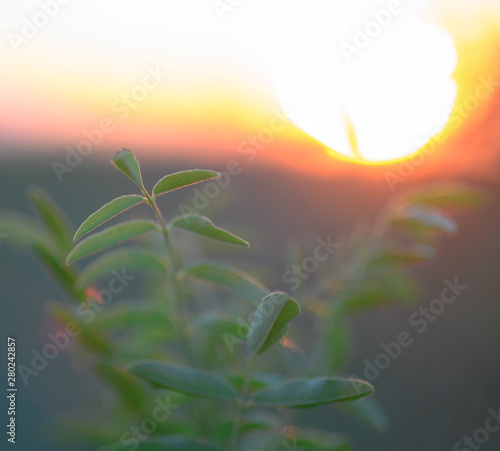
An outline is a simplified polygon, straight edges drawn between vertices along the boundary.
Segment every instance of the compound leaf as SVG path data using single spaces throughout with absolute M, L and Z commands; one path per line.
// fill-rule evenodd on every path
M 146 270 L 162 272 L 167 270 L 168 264 L 165 260 L 160 257 L 155 253 L 149 251 L 137 249 L 127 249 L 114 250 L 107 253 L 95 260 L 81 271 L 77 279 L 77 285 L 80 287 L 85 287 L 105 277 L 109 277 L 112 270 L 124 268 L 128 271 L 137 270 Z
M 227 381 L 228 380 L 216 373 L 152 360 L 145 360 L 133 363 L 128 366 L 128 370 L 137 376 L 147 381 L 171 390 L 177 391 L 191 395 L 211 399 L 229 401 L 236 401 L 239 395 L 234 386 Z
M 190 214 L 177 217 L 172 220 L 169 225 L 169 229 L 173 227 L 186 230 L 204 236 L 224 242 L 241 246 L 249 247 L 249 243 L 246 241 L 227 231 L 214 225 L 208 218 L 197 214 Z
M 168 175 L 159 180 L 154 187 L 152 192 L 154 198 L 158 196 L 180 188 L 216 178 L 220 177 L 220 173 L 210 170 L 194 169 L 196 170 L 187 170 Z
M 126 195 L 117 198 L 106 204 L 86 219 L 80 226 L 74 236 L 73 241 L 76 241 L 97 227 L 121 213 L 147 200 L 143 196 L 137 195 Z
M 148 221 L 133 221 L 124 222 L 108 228 L 85 239 L 79 242 L 68 255 L 65 264 L 69 264 L 77 260 L 88 256 L 131 238 L 154 230 L 158 230 L 155 223 Z
M 318 377 L 320 378 L 291 380 L 265 389 L 255 394 L 253 398 L 256 406 L 281 408 L 291 407 L 302 408 L 337 402 L 353 401 L 372 394 L 374 390 L 373 386 L 367 382 L 355 379 L 346 379 L 326 377 Z
M 230 291 L 242 297 L 251 301 L 260 300 L 270 292 L 260 282 L 244 272 L 236 268 L 218 262 L 210 261 L 202 261 L 186 266 L 183 270 L 183 274 L 195 279 L 210 283 Z

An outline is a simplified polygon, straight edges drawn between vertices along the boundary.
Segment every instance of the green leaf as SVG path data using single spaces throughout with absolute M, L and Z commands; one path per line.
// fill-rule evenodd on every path
M 336 405 L 336 408 L 355 417 L 379 433 L 386 431 L 389 425 L 389 420 L 383 409 L 375 397 L 368 397 L 353 402 L 345 403 Z
M 88 256 L 136 236 L 158 229 L 155 223 L 148 221 L 133 221 L 124 222 L 108 228 L 85 239 L 79 242 L 68 255 L 65 264 L 69 264 L 77 260 Z
M 344 314 L 354 314 L 372 308 L 392 303 L 411 300 L 418 292 L 418 286 L 415 282 L 414 278 L 407 273 L 394 271 L 378 272 L 374 278 L 350 284 L 338 293 L 336 300 L 338 301 L 337 312 Z
M 337 311 L 342 314 L 353 314 L 372 308 L 387 304 L 391 302 L 388 298 L 384 289 L 378 282 L 372 281 L 365 281 L 362 283 L 349 285 L 339 292 L 336 297 L 338 304 Z
M 86 297 L 84 291 L 79 289 L 76 286 L 76 274 L 72 269 L 66 266 L 60 256 L 56 256 L 52 250 L 42 242 L 33 245 L 33 249 L 42 263 L 54 277 L 59 284 L 76 300 L 83 301 Z
M 102 361 L 96 365 L 97 373 L 117 391 L 123 400 L 126 407 L 132 411 L 136 411 L 142 408 L 145 402 L 145 394 L 142 387 L 137 384 L 137 380 L 132 378 L 132 377 L 129 373 L 106 362 Z
M 153 198 L 177 189 L 205 181 L 220 177 L 221 174 L 215 171 L 209 170 L 196 169 L 194 170 L 188 170 L 168 175 L 159 180 L 154 187 L 152 192 L 153 194 Z
M 487 197 L 484 192 L 476 188 L 464 185 L 447 184 L 429 187 L 425 187 L 409 195 L 405 198 L 406 202 L 425 205 L 431 207 L 451 209 L 458 209 L 483 206 L 487 203 Z
M 67 217 L 58 204 L 43 190 L 37 186 L 33 186 L 28 189 L 28 196 L 34 208 L 40 219 L 47 229 L 54 241 L 63 252 L 68 252 L 72 245 L 71 236 L 73 228 Z
M 377 275 L 380 284 L 385 287 L 386 295 L 391 301 L 401 302 L 407 302 L 416 299 L 420 294 L 420 286 L 410 271 L 386 271 Z
M 80 226 L 74 236 L 73 241 L 76 241 L 97 227 L 121 213 L 147 200 L 144 197 L 139 195 L 126 195 L 115 199 L 101 207 L 101 208 L 87 218 Z
M 240 392 L 243 391 L 245 384 L 245 378 L 241 376 L 234 376 L 228 375 L 227 378 Z M 251 392 L 267 388 L 268 383 L 254 378 L 254 379 L 250 380 L 248 384 L 249 384 L 249 391 Z
M 124 149 L 116 153 L 112 159 L 112 163 L 116 166 L 116 168 L 125 174 L 141 188 L 141 190 L 145 190 L 144 189 L 141 172 L 139 164 L 134 154 L 130 149 Z
M 345 379 L 326 377 L 319 378 L 290 380 L 283 383 L 272 386 L 257 393 L 253 397 L 255 405 L 263 407 L 287 408 L 294 407 L 300 408 L 309 407 L 337 402 L 352 401 L 370 395 L 374 392 L 373 386 L 367 382 L 355 379 Z
M 76 276 L 72 270 L 64 265 L 64 259 L 65 247 L 69 244 L 67 240 L 71 234 L 67 220 L 57 204 L 40 188 L 32 187 L 29 191 L 29 195 L 38 214 L 53 238 L 51 242 L 48 236 L 40 231 L 40 227 L 30 218 L 15 212 L 2 212 L 0 216 L 0 240 L 4 234 L 6 242 L 20 246 L 30 248 L 34 251 L 44 266 L 56 280 L 70 295 L 78 300 L 83 299 L 83 293 L 75 287 Z
M 289 322 L 296 316 L 301 313 L 299 305 L 295 300 L 285 293 L 281 292 L 273 292 L 263 299 L 258 307 L 247 335 L 246 343 L 246 347 L 249 357 L 253 357 L 257 354 L 262 352 L 279 340 L 284 333 Z
M 95 260 L 81 271 L 77 279 L 77 285 L 80 287 L 85 287 L 90 285 L 97 281 L 110 276 L 110 271 L 125 268 L 129 271 L 137 270 L 165 272 L 168 266 L 168 262 L 155 253 L 144 250 L 126 248 L 128 249 L 118 249 L 107 253 Z
M 241 426 L 241 437 L 251 433 L 261 431 L 277 431 L 281 426 L 281 424 L 277 418 L 268 411 L 261 409 L 255 414 L 247 414 L 244 421 Z M 234 418 L 217 424 L 213 431 L 211 433 L 215 439 L 225 444 L 229 439 L 234 428 Z
M 182 275 L 186 275 L 192 278 L 213 284 L 228 290 L 242 297 L 251 301 L 260 300 L 268 294 L 269 290 L 264 287 L 260 282 L 244 272 L 228 265 L 212 261 L 202 261 L 190 265 L 183 268 Z
M 275 431 L 279 429 L 283 426 L 281 421 L 279 417 L 276 413 L 269 410 L 263 409 L 251 409 L 245 416 L 245 421 L 252 425 L 253 429 L 264 429 L 271 430 Z
M 399 211 L 393 219 L 393 225 L 413 235 L 421 233 L 436 232 L 442 232 L 452 234 L 456 233 L 457 229 L 456 223 L 453 219 L 446 215 L 438 209 L 416 206 L 411 206 Z
M 369 264 L 375 267 L 379 265 L 398 266 L 411 266 L 431 260 L 435 255 L 435 250 L 432 246 L 420 244 L 404 247 L 390 247 L 380 250 L 371 260 Z
M 210 311 L 202 314 L 196 319 L 194 326 L 195 334 L 199 334 L 208 335 L 219 338 L 225 334 L 237 335 L 238 328 L 240 327 L 229 315 L 225 315 L 223 312 L 213 311 Z
M 137 451 L 221 451 L 222 449 L 215 443 L 210 440 L 202 438 L 194 438 L 175 435 L 171 435 L 165 436 L 157 435 L 142 442 L 140 442 L 137 448 L 133 448 Z M 99 448 L 97 451 L 130 451 L 130 445 L 124 445 L 120 443 L 116 443 Z
M 75 287 L 76 276 L 72 270 L 64 265 L 64 258 L 59 252 L 55 252 L 54 245 L 50 245 L 47 238 L 40 230 L 32 219 L 27 216 L 14 212 L 2 211 L 0 214 L 0 244 L 4 240 L 5 244 L 12 244 L 26 249 L 30 249 L 34 251 L 44 267 L 51 273 L 59 284 L 73 297 L 78 300 L 83 300 L 83 293 Z
M 327 338 L 329 344 L 327 353 L 328 351 L 331 355 L 330 360 L 332 370 L 339 371 L 344 365 L 352 348 L 352 335 L 346 318 L 340 318 L 336 315 L 331 321 L 331 324 L 328 331 Z
M 0 211 L 0 239 L 6 244 L 11 244 L 25 248 L 31 248 L 35 245 L 44 241 L 44 236 L 35 223 L 30 217 L 13 211 Z
M 196 353 L 200 356 L 200 363 L 204 363 L 207 367 L 211 368 L 216 367 L 221 364 L 225 365 L 230 361 L 234 361 L 237 357 L 238 353 L 234 353 L 234 346 L 240 346 L 244 341 L 246 330 L 236 323 L 232 317 L 223 313 L 223 311 L 214 311 L 212 310 L 197 317 L 193 329 L 193 345 L 196 349 Z
M 178 354 L 176 354 L 176 350 L 171 347 L 167 350 L 164 343 L 170 343 L 178 337 L 178 333 L 173 328 L 169 322 L 163 327 L 158 324 L 159 317 L 156 323 L 152 323 L 145 326 L 137 323 L 141 320 L 140 315 L 137 320 L 128 330 L 124 329 L 118 329 L 116 334 L 112 333 L 112 338 L 116 337 L 119 341 L 119 346 L 115 348 L 114 353 L 117 359 L 126 362 L 132 362 L 146 358 L 153 358 L 174 360 Z M 186 397 L 187 395 L 176 393 L 180 396 Z M 96 325 L 99 331 L 101 330 L 100 325 Z M 96 316 L 96 323 L 98 320 Z
M 150 360 L 143 360 L 128 365 L 128 370 L 137 376 L 145 380 L 168 389 L 200 397 L 218 400 L 231 401 L 236 401 L 239 395 L 235 388 L 224 378 L 216 373 Z
M 173 329 L 173 325 L 171 321 L 164 312 L 159 311 L 150 307 L 141 305 L 136 302 L 130 302 L 120 301 L 120 303 L 115 305 L 110 305 L 96 316 L 91 325 L 92 329 L 100 331 L 107 332 L 117 329 L 122 328 L 145 327 L 149 330 L 156 328 L 164 330 L 167 329 Z
M 90 330 L 89 325 L 79 319 L 78 314 L 74 314 L 67 309 L 66 307 L 56 303 L 49 304 L 49 310 L 53 317 L 61 323 L 64 328 L 73 323 L 75 336 L 82 342 L 86 349 L 96 354 L 100 353 L 108 355 L 111 351 L 110 345 L 103 336 Z
M 177 217 L 172 220 L 169 225 L 169 229 L 173 227 L 186 230 L 201 235 L 224 242 L 241 246 L 249 247 L 249 243 L 233 234 L 221 228 L 216 227 L 208 218 L 197 214 L 190 214 Z

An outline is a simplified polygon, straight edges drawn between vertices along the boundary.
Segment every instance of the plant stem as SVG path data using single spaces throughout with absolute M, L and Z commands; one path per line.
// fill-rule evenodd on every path
M 156 204 L 155 200 L 150 197 L 148 192 L 144 190 L 143 192 L 147 198 L 149 204 L 153 210 L 161 227 L 165 242 L 167 251 L 167 256 L 170 266 L 168 272 L 169 282 L 172 292 L 174 303 L 178 308 L 178 315 L 181 323 L 178 329 L 179 341 L 184 350 L 191 365 L 195 365 L 195 356 L 194 351 L 191 345 L 191 339 L 189 331 L 189 324 L 186 306 L 184 301 L 184 297 L 179 282 L 177 275 L 178 271 L 178 265 L 174 249 L 169 238 L 169 232 L 161 213 Z M 191 414 L 197 421 L 201 432 L 205 432 L 205 423 L 204 419 L 209 415 L 203 415 L 199 409 L 196 409 L 191 401 L 189 407 Z
M 239 441 L 241 429 L 246 414 L 249 409 L 248 400 L 250 389 L 250 382 L 252 374 L 253 366 L 253 357 L 245 362 L 244 377 L 244 383 L 241 395 L 240 409 L 239 410 L 236 419 L 233 424 L 233 427 L 226 451 L 235 451 L 237 447 Z
M 181 331 L 180 335 L 181 339 L 184 343 L 185 349 L 192 364 L 194 360 L 194 354 L 190 344 L 190 340 L 188 328 L 188 319 L 184 299 L 177 275 L 178 267 L 174 250 L 171 244 L 167 227 L 161 213 L 158 208 L 155 202 L 146 191 L 147 199 L 154 212 L 161 227 L 166 246 L 168 259 L 170 264 L 169 276 L 169 280 L 172 290 L 172 292 L 175 303 L 179 305 L 179 309 L 178 309 L 181 322 Z

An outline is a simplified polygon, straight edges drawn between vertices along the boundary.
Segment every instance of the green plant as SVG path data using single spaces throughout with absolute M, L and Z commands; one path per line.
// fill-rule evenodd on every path
M 297 411 L 325 404 L 341 408 L 381 431 L 388 422 L 379 405 L 370 396 L 374 390 L 370 383 L 354 378 L 340 377 L 350 347 L 349 316 L 364 310 L 416 297 L 419 284 L 405 269 L 434 257 L 437 233 L 454 233 L 457 226 L 445 210 L 479 205 L 484 201 L 477 191 L 453 185 L 414 192 L 394 202 L 383 212 L 372 228 L 359 228 L 332 248 L 331 255 L 317 259 L 313 277 L 294 279 L 292 284 L 298 300 L 282 291 L 269 291 L 261 282 L 235 267 L 211 260 L 185 261 L 175 230 L 186 231 L 234 246 L 247 247 L 247 241 L 213 224 L 208 218 L 195 214 L 177 216 L 165 222 L 156 198 L 171 191 L 219 177 L 216 171 L 192 170 L 164 176 L 149 193 L 143 185 L 140 167 L 133 153 L 125 149 L 114 156 L 113 164 L 139 187 L 141 194 L 125 195 L 109 202 L 83 222 L 74 235 L 75 247 L 72 243 L 73 228 L 58 205 L 44 192 L 36 187 L 29 191 L 30 200 L 45 230 L 40 230 L 30 219 L 11 213 L 2 215 L 0 230 L 9 234 L 9 241 L 32 249 L 71 298 L 78 302 L 76 309 L 63 304 L 50 304 L 51 313 L 63 324 L 77 323 L 80 339 L 97 373 L 116 392 L 116 402 L 106 422 L 75 421 L 69 429 L 73 438 L 105 451 L 132 450 L 287 450 L 287 441 L 308 450 L 352 450 L 351 440 L 340 433 L 313 431 L 298 427 Z M 145 271 L 144 294 L 137 300 L 108 303 L 100 293 L 98 285 L 115 271 Z M 140 436 L 128 432 L 132 426 L 151 416 L 166 388 L 169 392 L 168 418 L 155 423 L 153 428 Z M 131 219 L 92 234 L 98 226 L 140 203 L 150 207 L 157 221 Z M 316 242 L 289 248 L 289 267 L 300 268 L 308 257 L 315 254 Z M 140 245 L 110 250 L 79 270 L 75 262 L 134 238 Z M 240 320 L 252 310 L 256 310 L 248 322 Z

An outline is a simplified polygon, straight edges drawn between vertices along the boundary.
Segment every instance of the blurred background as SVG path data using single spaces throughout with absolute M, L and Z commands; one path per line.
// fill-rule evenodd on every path
M 144 181 L 149 188 L 163 175 L 183 168 L 208 167 L 223 171 L 235 166 L 240 168 L 217 200 L 225 204 L 214 219 L 250 240 L 252 249 L 231 258 L 249 259 L 261 268 L 271 288 L 286 289 L 280 278 L 287 265 L 282 254 L 287 242 L 313 237 L 339 236 L 360 221 L 372 221 L 388 202 L 410 189 L 433 182 L 458 181 L 481 187 L 492 197 L 488 206 L 460 216 L 458 236 L 442 239 L 438 258 L 417 270 L 425 289 L 419 304 L 389 307 L 358 316 L 353 320 L 356 342 L 348 365 L 351 372 L 362 377 L 365 359 L 372 361 L 381 351 L 380 344 L 394 341 L 414 311 L 440 294 L 445 279 L 457 279 L 469 288 L 373 382 L 391 421 L 391 429 L 380 435 L 327 409 L 318 411 L 315 425 L 352 434 L 358 450 L 452 450 L 455 443 L 484 425 L 490 408 L 500 408 L 499 255 L 500 227 L 498 159 L 500 147 L 500 2 L 492 0 L 371 1 L 285 0 L 94 1 L 26 0 L 7 5 L 1 17 L 0 69 L 0 208 L 28 212 L 25 189 L 34 183 L 42 187 L 62 205 L 76 226 L 105 202 L 134 188 L 108 164 L 112 154 L 124 147 L 133 149 L 142 163 Z M 63 354 L 18 392 L 18 449 L 63 450 L 51 440 L 58 430 L 58 418 L 107 403 L 86 365 Z M 61 293 L 47 280 L 35 259 L 8 246 L 8 236 L 0 244 L 1 316 L 3 335 L 18 338 L 18 364 L 29 364 L 32 349 L 41 349 L 54 325 L 46 309 L 46 301 L 63 299 Z M 180 203 L 193 205 L 195 192 L 189 191 L 161 205 L 166 213 L 178 214 Z M 480 450 L 499 450 L 499 431 Z

